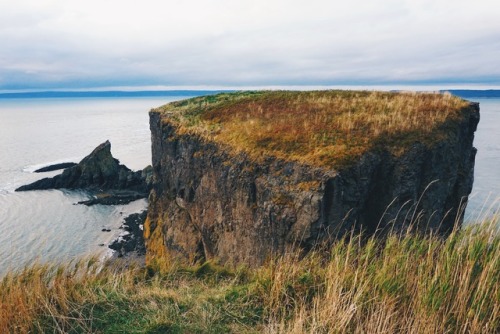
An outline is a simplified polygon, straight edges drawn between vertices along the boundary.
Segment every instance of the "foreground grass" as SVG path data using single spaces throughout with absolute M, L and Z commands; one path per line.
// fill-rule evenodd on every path
M 196 134 L 213 141 L 225 144 L 237 151 L 245 151 L 251 156 L 257 159 L 263 155 L 277 156 L 286 160 L 296 160 L 308 164 L 332 167 L 340 167 L 356 161 L 359 156 L 373 149 L 384 148 L 395 154 L 402 154 L 412 143 L 420 142 L 430 145 L 450 137 L 457 128 L 456 123 L 462 121 L 467 114 L 464 110 L 469 106 L 468 102 L 448 94 L 347 91 L 268 91 L 225 93 L 173 102 L 155 110 L 165 116 L 163 120 L 176 126 L 178 133 Z
M 257 269 L 228 269 L 210 263 L 186 268 L 176 264 L 144 268 L 128 268 L 114 264 L 101 265 L 92 260 L 62 267 L 36 265 L 9 275 L 0 282 L 0 328 L 2 333 L 85 333 L 89 332 L 118 333 L 351 333 L 498 333 L 500 326 L 500 242 L 497 217 L 487 224 L 454 233 L 445 240 L 435 236 L 393 235 L 384 240 L 353 238 L 337 242 L 328 252 L 318 250 L 300 259 L 297 253 L 276 259 Z

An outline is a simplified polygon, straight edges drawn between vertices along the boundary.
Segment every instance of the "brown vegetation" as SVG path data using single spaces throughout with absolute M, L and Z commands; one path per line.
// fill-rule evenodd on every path
M 402 153 L 412 142 L 419 141 L 429 145 L 450 135 L 450 122 L 457 122 L 463 117 L 462 110 L 468 106 L 468 102 L 449 94 L 352 91 L 311 91 L 305 92 L 283 91 L 262 91 L 256 92 L 227 93 L 174 102 L 155 110 L 163 113 L 165 121 L 176 125 L 180 133 L 197 134 L 207 139 L 226 144 L 238 151 L 243 150 L 255 158 L 266 155 L 295 160 L 310 164 L 336 167 L 351 163 L 364 153 L 375 148 L 385 148 L 396 154 Z

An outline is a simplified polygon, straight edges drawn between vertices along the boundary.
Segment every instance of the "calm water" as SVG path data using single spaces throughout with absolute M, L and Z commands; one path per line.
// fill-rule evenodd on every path
M 486 211 L 490 211 L 498 210 L 500 202 L 500 99 L 478 99 L 470 98 L 469 100 L 480 103 L 480 111 L 481 117 L 475 137 L 474 142 L 474 146 L 478 149 L 475 166 L 475 177 L 473 190 L 469 199 L 469 203 L 466 214 L 466 219 L 473 220 Z
M 60 172 L 37 174 L 31 172 L 38 167 L 57 162 L 78 161 L 107 139 L 111 141 L 113 155 L 130 168 L 141 169 L 151 162 L 151 149 L 148 113 L 149 109 L 180 98 L 123 98 L 115 99 L 99 98 L 95 99 L 36 99 L 0 100 L 0 276 L 10 269 L 17 268 L 37 259 L 41 261 L 70 259 L 91 253 L 106 254 L 107 248 L 98 244 L 107 244 L 120 233 L 119 227 L 123 216 L 146 208 L 146 200 L 139 200 L 128 205 L 87 207 L 73 204 L 88 197 L 82 192 L 53 190 L 15 193 L 15 188 L 43 177 L 56 175 Z M 479 150 L 476 161 L 475 182 L 472 198 L 468 208 L 468 216 L 473 218 L 485 203 L 489 203 L 500 195 L 500 109 L 500 99 L 471 99 L 481 103 L 481 120 L 474 144 Z M 111 233 L 101 232 L 102 227 L 113 229 Z
M 139 200 L 128 205 L 87 207 L 73 203 L 89 198 L 84 192 L 51 190 L 47 191 L 13 192 L 15 188 L 43 177 L 56 175 L 61 171 L 39 174 L 31 172 L 36 168 L 56 162 L 71 161 L 78 162 L 99 144 L 110 139 L 112 154 L 131 169 L 141 169 L 151 163 L 151 145 L 148 112 L 151 108 L 164 104 L 177 98 L 129 98 L 109 99 L 97 98 L 93 99 L 34 99 L 0 100 L 0 276 L 8 269 L 15 268 L 34 260 L 59 260 L 70 259 L 92 253 L 104 254 L 109 251 L 98 244 L 107 244 L 121 232 L 118 228 L 126 215 L 144 209 L 147 204 L 145 200 Z M 100 230 L 105 227 L 110 228 L 112 232 L 107 233 Z

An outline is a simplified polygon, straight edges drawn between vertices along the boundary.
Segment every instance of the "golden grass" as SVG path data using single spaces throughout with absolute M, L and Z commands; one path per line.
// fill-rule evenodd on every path
M 430 235 L 423 236 L 409 233 L 393 234 L 383 240 L 356 236 L 336 242 L 330 249 L 313 251 L 304 257 L 292 253 L 273 260 L 258 269 L 226 268 L 209 263 L 191 267 L 183 267 L 174 263 L 145 268 L 127 268 L 108 264 L 104 266 L 93 261 L 63 267 L 33 266 L 7 276 L 0 281 L 0 330 L 6 333 L 87 333 L 91 332 L 148 333 L 498 333 L 500 328 L 500 249 L 499 223 L 498 214 L 470 227 L 453 233 L 446 239 Z
M 382 246 L 373 239 L 364 244 L 354 239 L 346 244 L 334 246 L 330 260 L 324 264 L 313 254 L 300 261 L 295 261 L 300 265 L 290 266 L 290 259 L 281 259 L 275 264 L 273 286 L 269 295 L 270 313 L 270 332 L 281 333 L 497 333 L 500 328 L 500 287 L 498 279 L 500 272 L 499 237 L 489 233 L 473 235 L 469 232 L 455 233 L 446 241 L 431 237 L 424 239 L 408 235 L 389 237 Z
M 395 154 L 400 154 L 413 142 L 419 141 L 429 145 L 450 135 L 452 124 L 458 122 L 464 117 L 463 110 L 468 106 L 468 102 L 449 94 L 373 92 L 363 91 L 310 91 L 306 92 L 284 91 L 261 91 L 255 92 L 225 93 L 213 96 L 202 97 L 170 103 L 153 111 L 163 114 L 163 121 L 175 125 L 180 134 L 188 133 L 199 135 L 206 139 L 226 144 L 238 151 L 245 151 L 255 158 L 265 155 L 270 155 L 316 165 L 335 167 L 351 163 L 362 154 L 375 147 L 383 147 Z

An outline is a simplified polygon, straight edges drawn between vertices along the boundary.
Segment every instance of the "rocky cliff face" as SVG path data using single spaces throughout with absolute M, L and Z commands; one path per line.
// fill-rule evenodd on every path
M 313 167 L 302 163 L 280 159 L 271 156 L 258 160 L 252 159 L 244 152 L 236 153 L 223 145 L 192 134 L 182 132 L 159 111 L 150 112 L 150 125 L 152 133 L 153 183 L 145 229 L 145 236 L 148 261 L 164 257 L 172 257 L 187 261 L 216 259 L 222 262 L 258 264 L 293 247 L 300 247 L 307 250 L 317 243 L 341 236 L 355 228 L 373 233 L 377 230 L 401 229 L 413 224 L 418 228 L 446 233 L 462 222 L 463 216 L 456 211 L 464 207 L 472 187 L 475 152 L 472 144 L 479 117 L 479 104 L 471 104 L 462 110 L 462 119 L 448 130 L 448 136 L 433 145 L 413 141 L 402 155 L 395 155 L 384 149 L 378 149 L 366 153 L 354 164 L 339 170 L 322 166 Z

